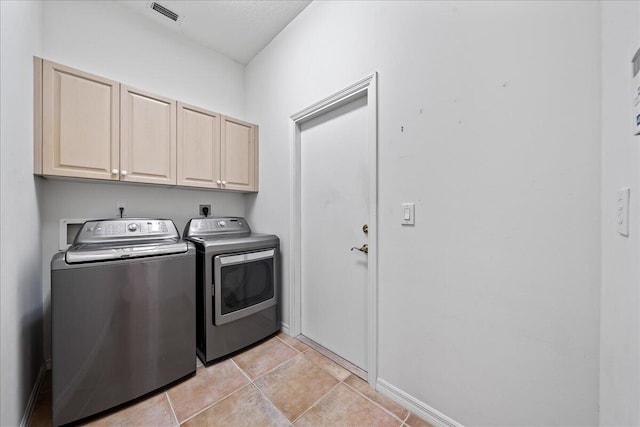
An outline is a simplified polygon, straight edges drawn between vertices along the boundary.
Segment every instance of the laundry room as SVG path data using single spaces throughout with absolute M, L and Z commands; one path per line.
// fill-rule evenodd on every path
M 67 225 L 108 218 L 171 220 L 181 239 L 197 219 L 215 218 L 215 232 L 236 231 L 243 239 L 257 233 L 277 237 L 239 252 L 256 251 L 258 258 L 228 259 L 231 264 L 260 261 L 278 300 L 269 306 L 269 324 L 251 336 L 255 323 L 232 329 L 224 339 L 222 326 L 209 330 L 208 341 L 252 337 L 225 347 L 200 347 L 197 371 L 223 365 L 238 387 L 197 408 L 188 405 L 187 393 L 165 392 L 171 424 L 211 424 L 206 411 L 240 392 L 264 401 L 276 418 L 254 418 L 276 424 L 366 424 L 359 418 L 322 418 L 320 412 L 333 394 L 361 399 L 379 412 L 383 425 L 640 425 L 640 250 L 638 239 L 639 137 L 635 129 L 633 60 L 640 47 L 640 1 L 276 1 L 156 2 L 167 10 L 158 14 L 151 1 L 0 1 L 0 403 L 0 425 L 35 425 L 33 414 L 52 368 L 52 257 L 68 249 Z M 48 113 L 71 99 L 60 95 L 65 74 L 117 85 L 100 106 L 106 110 L 151 99 L 147 114 L 173 102 L 167 123 L 173 136 L 172 157 L 162 158 L 161 147 L 127 151 L 123 140 L 144 128 L 127 132 L 125 115 L 107 129 L 120 151 L 70 150 L 64 159 L 54 153 L 65 129 L 52 124 L 62 116 Z M 215 138 L 215 151 L 230 162 L 197 175 L 193 166 L 202 160 L 201 146 L 188 154 L 176 140 L 203 117 L 215 124 L 191 134 Z M 316 391 L 283 392 L 270 375 L 289 364 L 292 370 L 319 369 Z M 239 351 L 262 345 L 278 360 L 255 371 L 248 367 L 253 357 Z M 107 167 L 89 162 L 82 172 L 56 169 L 63 163 L 105 155 L 114 159 Z M 189 247 L 213 270 L 212 253 L 195 231 Z M 247 136 L 247 146 L 223 153 L 226 140 Z M 249 46 L 241 31 L 259 33 L 263 44 Z M 163 162 L 174 181 L 162 182 L 156 165 Z M 222 291 L 202 286 L 209 303 Z

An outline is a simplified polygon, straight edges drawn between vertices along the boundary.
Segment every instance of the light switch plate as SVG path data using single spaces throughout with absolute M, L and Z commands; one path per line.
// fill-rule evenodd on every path
M 401 225 L 415 225 L 415 203 L 401 203 L 402 208 L 401 215 Z
M 625 236 L 629 236 L 629 208 L 630 188 L 626 187 L 618 190 L 616 194 L 616 222 L 617 232 L 621 235 Z

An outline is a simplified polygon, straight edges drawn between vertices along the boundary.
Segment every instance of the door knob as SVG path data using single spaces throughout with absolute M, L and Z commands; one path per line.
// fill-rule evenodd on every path
M 367 234 L 369 230 L 368 228 L 368 224 L 364 224 L 362 227 L 362 231 L 366 234 Z
M 353 247 L 352 246 L 351 251 L 356 250 L 360 251 L 366 254 L 368 254 L 368 244 L 364 244 L 361 248 Z

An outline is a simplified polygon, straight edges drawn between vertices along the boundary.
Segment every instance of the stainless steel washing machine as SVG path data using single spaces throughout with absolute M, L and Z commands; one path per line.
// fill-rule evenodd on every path
M 172 220 L 126 218 L 85 222 L 68 251 L 54 255 L 51 264 L 52 322 L 52 405 L 54 426 L 69 423 L 92 415 L 136 398 L 195 372 L 195 246 L 181 239 Z
M 198 356 L 205 363 L 232 353 L 272 334 L 280 329 L 280 321 L 278 312 L 279 296 L 279 239 L 276 235 L 252 233 L 246 219 L 236 217 L 192 218 L 186 225 L 184 237 L 196 244 L 196 339 Z

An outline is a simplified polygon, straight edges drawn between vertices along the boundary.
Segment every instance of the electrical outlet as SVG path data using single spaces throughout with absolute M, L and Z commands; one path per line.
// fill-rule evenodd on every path
M 211 205 L 207 204 L 200 204 L 199 207 L 199 215 L 207 217 L 207 216 L 211 215 Z M 206 209 L 206 213 L 205 211 Z
M 117 216 L 121 216 L 120 217 L 124 216 L 124 213 L 126 209 L 126 203 L 124 202 L 116 202 L 116 208 Z

